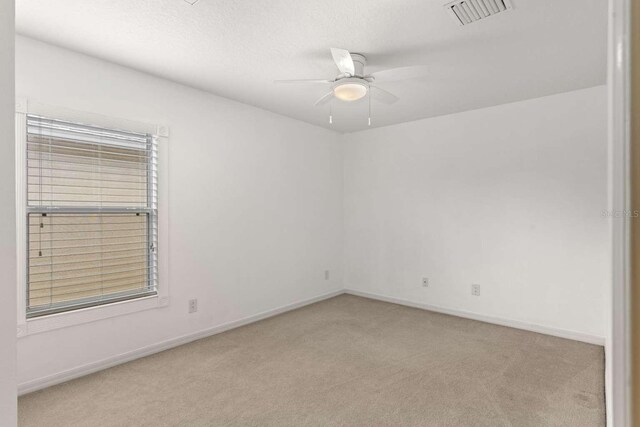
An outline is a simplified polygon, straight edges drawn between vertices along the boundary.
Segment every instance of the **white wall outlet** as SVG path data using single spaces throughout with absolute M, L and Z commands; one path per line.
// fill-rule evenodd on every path
M 422 280 L 422 286 L 424 287 L 428 287 L 429 285 L 429 279 L 427 277 L 423 277 Z
M 480 296 L 480 293 L 481 289 L 479 284 L 472 284 L 471 289 L 471 294 L 474 296 Z
M 189 300 L 189 313 L 193 313 L 197 312 L 198 308 L 198 306 L 197 299 L 193 299 Z
M 324 275 L 325 280 L 329 280 L 330 278 L 330 272 L 329 270 L 325 270 Z

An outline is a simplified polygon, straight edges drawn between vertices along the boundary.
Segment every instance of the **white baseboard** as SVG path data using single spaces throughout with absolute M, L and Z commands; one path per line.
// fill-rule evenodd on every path
M 343 289 L 331 292 L 269 310 L 234 321 L 203 330 L 167 340 L 148 346 L 114 356 L 41 378 L 18 384 L 18 394 L 22 395 L 106 369 L 121 364 L 166 350 L 200 339 L 217 334 L 249 324 L 327 299 L 343 294 Z
M 587 334 L 579 332 L 530 323 L 484 315 L 476 313 L 417 302 L 389 296 L 349 289 L 345 289 L 345 293 L 363 297 L 431 311 L 480 321 L 529 331 L 593 344 L 602 346 L 606 343 L 604 337 Z

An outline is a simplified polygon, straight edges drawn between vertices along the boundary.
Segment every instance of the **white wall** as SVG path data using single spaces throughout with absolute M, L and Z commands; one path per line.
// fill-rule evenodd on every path
M 15 180 L 14 131 L 14 108 L 15 103 L 14 86 L 14 0 L 0 0 L 0 426 L 14 426 L 16 422 L 16 387 L 15 372 L 16 350 L 16 287 L 15 202 Z
M 600 215 L 607 207 L 607 100 L 605 86 L 345 135 L 345 262 L 344 283 L 346 288 L 536 325 L 575 332 L 601 341 L 604 336 L 604 297 L 609 288 L 608 262 L 609 238 L 608 221 Z M 472 297 L 470 288 L 473 283 L 481 284 L 481 297 Z M 421 277 L 429 277 L 429 288 L 421 288 Z
M 17 94 L 48 104 L 139 121 L 169 125 L 171 134 L 169 144 L 170 306 L 20 338 L 18 344 L 18 381 L 23 384 L 161 342 L 327 293 L 341 288 L 342 246 L 342 152 L 339 135 L 330 131 L 75 53 L 19 37 L 16 46 Z M 188 315 L 187 300 L 198 297 L 199 313 Z M 324 272 L 331 270 L 331 280 L 325 281 Z

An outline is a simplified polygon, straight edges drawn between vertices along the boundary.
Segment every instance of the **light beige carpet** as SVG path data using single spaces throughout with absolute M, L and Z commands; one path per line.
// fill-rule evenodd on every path
M 347 295 L 343 295 L 310 306 L 21 397 L 19 401 L 19 426 L 313 426 L 546 426 L 579 427 L 604 426 L 603 351 L 601 347 Z

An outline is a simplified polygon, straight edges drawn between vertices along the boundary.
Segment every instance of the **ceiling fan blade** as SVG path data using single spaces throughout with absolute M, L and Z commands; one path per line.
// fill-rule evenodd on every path
M 292 84 L 290 83 L 297 84 L 301 83 L 304 84 L 317 84 L 315 83 L 322 84 L 330 83 L 334 82 L 332 80 L 322 79 L 294 79 L 290 80 L 275 80 L 274 83 L 279 84 Z
M 408 67 L 403 67 L 384 70 L 374 73 L 369 76 L 365 76 L 365 80 L 371 77 L 377 82 L 382 82 L 404 80 L 413 79 L 425 76 L 428 71 L 428 66 L 410 66 Z
M 355 66 L 351 57 L 351 54 L 346 49 L 331 48 L 331 52 L 333 59 L 341 73 L 349 74 L 349 76 L 355 76 Z
M 376 86 L 370 86 L 370 90 L 372 90 L 372 94 L 373 98 L 387 104 L 392 104 L 398 101 L 399 99 L 398 97 L 387 91 Z
M 323 96 L 315 102 L 314 106 L 318 106 L 327 104 L 329 102 L 333 99 L 333 91 L 331 91 Z

